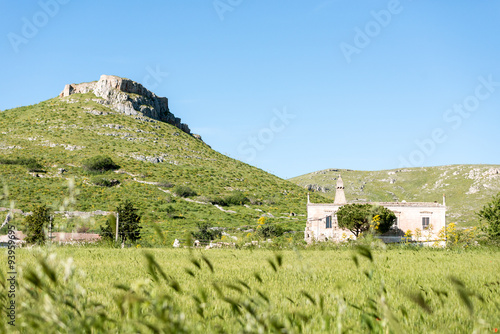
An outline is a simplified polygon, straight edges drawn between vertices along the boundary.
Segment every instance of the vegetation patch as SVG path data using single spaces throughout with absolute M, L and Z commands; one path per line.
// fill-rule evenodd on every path
M 215 228 L 211 228 L 209 224 L 204 222 L 201 222 L 197 224 L 197 226 L 198 230 L 191 233 L 192 237 L 197 240 L 201 241 L 208 242 L 215 240 L 220 239 L 222 235 L 222 233 L 221 229 Z
M 492 201 L 484 206 L 477 214 L 478 216 L 486 225 L 483 226 L 483 230 L 486 232 L 490 239 L 497 241 L 500 241 L 500 193 L 493 197 Z
M 91 179 L 91 183 L 98 186 L 105 187 L 112 187 L 117 185 L 121 183 L 117 180 L 113 179 L 109 179 L 105 177 L 100 176 L 96 176 Z
M 193 190 L 190 187 L 186 186 L 178 185 L 180 186 L 176 186 L 173 190 L 173 193 L 177 195 L 178 196 L 185 198 L 195 196 L 198 194 Z
M 0 164 L 9 165 L 19 165 L 26 166 L 29 172 L 44 172 L 43 167 L 35 158 L 20 158 L 18 157 L 14 159 L 2 158 L 0 158 Z
M 250 200 L 246 197 L 244 193 L 240 191 L 233 191 L 232 193 L 224 197 L 215 197 L 209 200 L 211 204 L 216 204 L 222 206 L 239 205 L 243 205 L 249 202 Z
M 258 235 L 263 238 L 267 239 L 268 238 L 273 238 L 282 236 L 284 233 L 284 229 L 279 225 L 276 224 L 272 225 L 262 225 L 258 230 Z
M 174 187 L 174 184 L 168 181 L 160 181 L 158 184 L 159 187 L 166 188 L 170 188 Z
M 116 170 L 120 168 L 120 166 L 114 163 L 112 159 L 110 157 L 101 155 L 99 156 L 95 156 L 85 160 L 83 163 L 83 168 L 87 171 L 93 173 L 102 173 L 113 170 Z

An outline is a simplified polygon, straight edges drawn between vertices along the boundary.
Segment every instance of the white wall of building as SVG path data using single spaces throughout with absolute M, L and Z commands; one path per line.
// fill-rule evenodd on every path
M 436 203 L 432 203 L 414 202 L 410 203 L 400 202 L 378 202 L 369 204 L 382 206 L 394 212 L 397 218 L 397 228 L 405 233 L 410 229 L 415 240 L 423 241 L 430 240 L 436 240 L 441 229 L 445 228 L 446 220 L 446 206 Z M 321 241 L 325 240 L 342 241 L 348 238 L 355 239 L 355 237 L 350 231 L 338 228 L 336 213 L 342 205 L 317 203 L 308 203 L 307 208 L 307 220 L 305 232 L 305 237 L 306 241 L 316 240 Z M 331 227 L 327 227 L 327 219 L 331 219 Z M 416 239 L 417 233 L 421 235 Z

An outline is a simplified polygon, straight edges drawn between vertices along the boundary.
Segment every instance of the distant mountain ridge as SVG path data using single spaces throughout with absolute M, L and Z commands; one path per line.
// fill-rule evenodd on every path
M 344 181 L 346 198 L 350 202 L 385 201 L 432 202 L 436 201 L 442 202 L 444 193 L 446 195 L 447 215 L 447 223 L 456 222 L 463 226 L 471 226 L 479 224 L 475 213 L 490 201 L 492 197 L 500 192 L 500 165 L 451 165 L 446 166 L 415 168 L 410 168 L 376 171 L 359 171 L 333 168 L 319 171 L 292 178 L 289 180 L 310 191 L 319 192 L 333 199 L 335 195 L 335 186 L 337 177 L 340 173 Z

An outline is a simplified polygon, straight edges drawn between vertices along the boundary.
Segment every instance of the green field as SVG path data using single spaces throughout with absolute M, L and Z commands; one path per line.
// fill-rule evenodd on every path
M 17 249 L 16 328 L 9 327 L 3 316 L 0 328 L 11 333 L 133 333 L 142 332 L 259 333 L 275 332 L 296 333 L 379 332 L 390 333 L 491 333 L 500 327 L 500 252 L 496 249 L 479 247 L 475 249 L 429 249 L 400 246 L 396 248 L 371 250 L 349 246 L 335 246 L 326 244 L 307 249 L 274 251 L 262 249 L 246 250 L 224 249 L 209 250 L 167 249 L 116 249 L 73 247 Z M 6 252 L 2 251 L 1 270 L 5 276 L 7 271 Z M 6 294 L 2 288 L 2 304 L 6 306 Z M 153 255 L 148 261 L 145 254 Z

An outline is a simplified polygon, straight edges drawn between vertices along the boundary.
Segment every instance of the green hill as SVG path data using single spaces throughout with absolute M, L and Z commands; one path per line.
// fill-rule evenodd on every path
M 446 166 L 375 171 L 362 171 L 331 169 L 319 171 L 296 177 L 289 180 L 300 186 L 320 193 L 333 199 L 335 194 L 336 179 L 340 173 L 344 182 L 346 198 L 350 202 L 377 201 L 435 201 L 442 202 L 444 193 L 446 196 L 446 203 L 448 208 L 447 217 L 448 223 L 454 222 L 462 226 L 473 226 L 479 224 L 475 214 L 480 208 L 490 201 L 492 196 L 500 192 L 500 165 L 453 165 Z
M 163 231 L 168 242 L 184 236 L 186 231 L 194 230 L 197 222 L 208 222 L 211 226 L 230 227 L 254 226 L 261 216 L 266 215 L 268 223 L 280 223 L 291 230 L 301 230 L 305 227 L 306 190 L 292 183 L 214 151 L 197 136 L 190 134 L 186 125 L 168 115 L 172 121 L 164 122 L 148 117 L 143 113 L 127 115 L 119 111 L 117 106 L 89 91 L 55 98 L 34 105 L 6 110 L 0 113 L 0 179 L 4 187 L 4 194 L 0 201 L 0 207 L 8 207 L 13 200 L 17 209 L 30 212 L 36 204 L 46 204 L 57 211 L 68 197 L 68 181 L 74 178 L 76 198 L 65 210 L 88 212 L 99 210 L 113 211 L 122 200 L 129 199 L 140 209 L 145 227 L 145 241 L 157 243 L 153 227 L 157 226 Z M 88 220 L 56 214 L 55 223 L 57 231 L 87 230 L 97 232 L 106 217 L 97 215 Z M 91 174 L 82 167 L 85 160 L 98 155 L 109 156 L 121 168 L 99 175 Z M 239 190 L 249 201 L 244 205 L 214 206 L 212 202 L 224 204 L 221 200 L 229 196 L 240 197 Z M 133 104 L 144 99 L 140 96 L 113 88 L 113 93 Z M 191 188 L 197 194 L 188 198 L 173 195 L 177 185 Z M 30 159 L 35 159 L 41 166 L 28 165 Z M 154 106 L 139 106 L 153 113 Z

